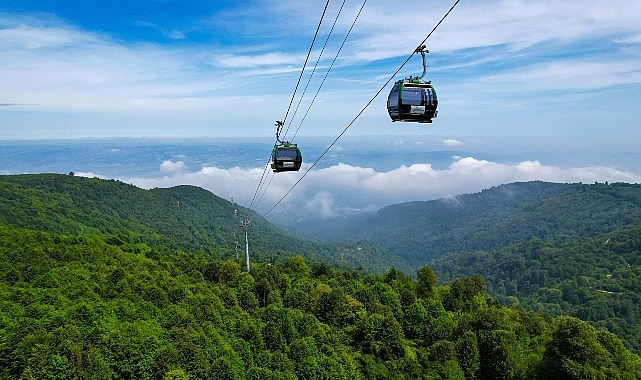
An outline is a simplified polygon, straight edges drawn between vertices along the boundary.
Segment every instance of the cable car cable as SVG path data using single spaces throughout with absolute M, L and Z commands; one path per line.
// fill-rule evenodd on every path
M 314 45 L 316 39 L 327 9 L 329 4 L 330 0 L 327 0 L 316 30 L 315 34 L 313 38 L 304 63 L 296 85 L 285 116 L 281 122 L 285 123 L 292 105 L 298 88 L 306 66 Z
M 254 195 L 251 202 L 249 206 L 249 209 L 253 209 L 253 206 L 256 200 L 257 195 L 259 192 L 264 182 L 265 175 L 268 173 L 269 163 L 269 158 L 268 161 L 265 165 L 259 184 L 255 191 Z
M 268 171 L 270 160 L 272 155 L 270 154 L 266 164 L 257 188 L 255 192 L 249 207 L 251 209 L 260 202 L 270 184 L 273 179 L 273 173 L 268 183 L 265 186 L 265 176 Z M 276 121 L 276 140 L 274 146 L 276 147 L 277 145 L 282 143 L 280 139 L 280 133 L 284 123 L 280 121 Z M 265 188 L 264 189 L 261 196 L 257 198 L 257 195 L 261 193 L 261 188 Z
M 330 0 L 327 0 L 319 21 L 315 34 L 313 38 L 300 74 L 289 104 L 285 117 L 282 122 L 284 123 L 287 118 L 292 105 L 299 85 L 307 64 L 309 57 L 311 53 L 316 39 L 329 4 Z M 252 199 L 249 207 L 251 210 L 262 185 L 269 166 L 269 158 L 265 167 L 261 179 Z
M 347 40 L 359 17 L 363 9 L 367 2 L 367 0 L 364 1 L 349 29 L 343 40 L 343 41 L 333 60 L 324 77 L 305 114 L 295 132 L 291 140 L 293 141 L 297 135 L 312 106 L 314 103 L 328 76 L 334 65 Z
M 367 2 L 367 0 L 364 1 L 344 38 L 330 66 L 325 74 L 323 79 L 312 100 L 308 107 L 304 116 L 298 126 L 291 140 L 292 141 L 295 139 L 312 106 L 317 98 L 327 78 L 353 29 Z M 253 200 L 250 208 L 255 207 L 257 208 L 265 194 L 273 179 L 273 175 L 256 201 Z M 336 24 L 340 11 L 336 18 L 334 25 Z M 341 10 L 345 2 L 344 0 Z M 334 26 L 332 26 L 333 31 Z M 314 71 L 316 69 L 315 65 Z
M 344 129 L 316 160 L 290 188 L 267 212 L 262 215 L 265 217 L 279 205 L 293 190 L 311 170 L 325 155 L 346 132 L 371 104 L 376 98 L 396 76 L 410 60 L 416 52 L 414 50 L 411 55 L 404 62 L 367 103 Z M 418 46 L 424 45 L 427 40 L 453 10 L 461 0 L 456 0 L 456 1 Z
M 256 209 L 259 205 L 266 193 L 271 183 L 275 177 L 275 175 L 273 172 L 269 180 L 263 188 L 263 189 L 260 195 L 254 205 Z
M 304 97 L 310 83 L 313 78 L 315 72 L 322 57 L 328 42 L 331 36 L 339 18 L 344 7 L 346 0 L 343 0 L 339 10 L 333 23 L 327 36 L 324 44 L 322 48 L 306 84 L 301 96 L 300 97 L 291 119 L 284 133 L 286 135 L 296 115 Z

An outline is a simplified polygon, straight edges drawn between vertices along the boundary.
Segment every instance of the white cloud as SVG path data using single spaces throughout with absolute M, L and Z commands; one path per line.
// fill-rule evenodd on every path
M 125 44 L 117 42 L 105 36 L 78 29 L 56 20 L 42 24 L 33 18 L 25 18 L 18 22 L 6 17 L 0 17 L 0 48 L 3 52 L 0 69 L 4 73 L 0 78 L 0 99 L 10 99 L 20 103 L 38 103 L 39 109 L 52 110 L 109 111 L 135 110 L 140 111 L 147 109 L 162 111 L 169 109 L 210 108 L 216 104 L 211 96 L 232 86 L 234 80 L 226 77 L 224 70 L 215 75 L 201 70 L 215 52 L 205 53 L 196 48 L 172 48 L 148 44 Z
M 306 202 L 305 207 L 307 212 L 318 215 L 323 218 L 337 216 L 338 214 L 337 210 L 334 209 L 335 205 L 332 193 L 328 191 L 321 191 L 314 195 L 310 200 Z
M 178 40 L 183 40 L 187 38 L 187 37 L 183 32 L 176 30 L 174 30 L 170 32 L 169 31 L 168 35 L 171 39 Z
M 28 17 L 17 16 L 13 17 L 0 13 L 0 43 L 10 49 L 18 49 L 35 50 L 47 48 L 48 49 L 69 46 L 73 44 L 90 44 L 98 41 L 98 37 L 94 34 L 89 32 L 79 33 L 71 27 L 67 26 L 60 20 L 50 16 Z
M 617 85 L 629 85 L 641 83 L 641 68 L 633 61 L 610 61 L 606 62 L 588 61 L 584 59 L 574 59 L 540 64 L 510 72 L 485 77 L 480 79 L 494 87 L 513 88 L 512 93 L 516 91 L 532 91 L 581 90 L 602 88 Z
M 289 65 L 300 65 L 300 62 L 304 62 L 305 55 L 294 55 L 277 52 L 271 52 L 257 55 L 240 55 L 224 54 L 216 58 L 216 61 L 223 66 L 235 68 L 250 68 L 262 66 Z
M 166 160 L 161 163 L 160 168 L 161 172 L 168 173 L 173 175 L 181 173 L 185 171 L 187 167 L 186 168 L 186 164 L 182 161 L 177 161 L 175 162 L 170 160 Z
M 426 163 L 403 166 L 387 171 L 378 171 L 374 169 L 342 164 L 319 170 L 312 170 L 267 217 L 274 218 L 289 214 L 288 220 L 332 216 L 366 210 L 374 210 L 386 205 L 419 200 L 423 201 L 477 192 L 485 188 L 511 182 L 539 180 L 563 183 L 625 182 L 641 183 L 641 174 L 623 171 L 608 167 L 596 166 L 568 168 L 546 165 L 536 160 L 507 164 L 477 159 L 473 157 L 459 157 L 449 167 L 438 170 Z M 146 188 L 167 187 L 183 184 L 190 184 L 202 187 L 226 199 L 232 199 L 244 206 L 248 206 L 251 202 L 263 173 L 262 168 L 229 168 L 205 167 L 196 172 L 187 172 L 181 164 L 168 161 L 166 166 L 171 169 L 176 168 L 172 175 L 161 178 L 127 178 L 122 181 Z M 269 173 L 267 183 L 271 183 L 257 207 L 258 213 L 265 213 L 276 204 L 303 174 L 306 168 L 299 173 Z
M 624 0 L 614 0 L 606 3 L 597 0 L 556 2 L 549 0 L 501 0 L 497 1 L 462 1 L 438 28 L 427 42 L 428 49 L 434 53 L 454 52 L 469 49 L 492 47 L 504 47 L 508 51 L 518 51 L 534 46 L 556 42 L 565 44 L 594 38 L 602 41 L 625 36 L 627 41 L 634 41 L 634 36 L 638 36 L 640 27 L 638 21 L 641 14 L 641 3 Z M 366 47 L 350 51 L 354 60 L 376 60 L 408 55 L 428 33 L 454 2 L 442 2 L 430 1 L 419 4 L 410 0 L 388 1 L 369 1 L 356 27 L 356 46 Z M 407 23 L 407 12 L 398 12 L 399 8 L 411 10 L 411 19 L 421 21 Z
M 451 147 L 456 146 L 460 146 L 464 144 L 463 142 L 455 139 L 445 139 L 441 142 L 445 145 Z

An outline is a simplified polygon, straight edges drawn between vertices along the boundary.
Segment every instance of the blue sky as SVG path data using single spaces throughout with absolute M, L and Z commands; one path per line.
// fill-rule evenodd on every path
M 246 1 L 242 2 L 157 0 L 123 1 L 118 0 L 74 1 L 0 0 L 0 139 L 12 139 L 147 136 L 213 137 L 218 136 L 273 136 L 275 119 L 283 119 L 325 2 L 305 0 Z M 456 140 L 461 136 L 511 136 L 524 139 L 533 136 L 557 137 L 571 142 L 625 144 L 641 139 L 641 2 L 637 1 L 463 0 L 427 42 L 429 75 L 440 95 L 439 115 L 432 126 L 391 123 L 385 109 L 386 89 L 348 131 L 350 135 L 387 134 L 436 134 Z M 336 136 L 369 101 L 454 2 L 443 1 L 369 0 L 299 131 L 300 136 Z M 296 129 L 363 1 L 335 0 L 330 3 L 309 63 L 314 65 L 341 6 L 345 4 L 295 118 L 290 118 Z M 397 77 L 421 73 L 420 58 L 416 55 Z M 302 80 L 301 90 L 309 77 L 309 70 Z

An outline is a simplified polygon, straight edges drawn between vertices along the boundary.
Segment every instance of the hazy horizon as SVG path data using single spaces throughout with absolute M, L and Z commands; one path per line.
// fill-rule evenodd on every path
M 628 152 L 617 147 L 609 149 L 607 143 L 597 150 L 572 150 L 551 139 L 518 143 L 509 138 L 497 139 L 470 137 L 457 140 L 428 135 L 401 136 L 347 136 L 339 141 L 268 215 L 269 219 L 294 223 L 298 219 L 337 216 L 358 212 L 373 211 L 388 205 L 412 201 L 424 201 L 477 192 L 490 187 L 512 182 L 536 180 L 571 183 L 618 182 L 641 183 L 641 174 L 637 164 L 641 160 L 641 154 L 633 142 Z M 13 174 L 50 172 L 120 180 L 143 188 L 166 187 L 187 184 L 201 187 L 247 208 L 257 196 L 259 200 L 252 208 L 262 214 L 274 206 L 321 155 L 332 141 L 329 137 L 306 138 L 297 141 L 303 152 L 304 164 L 300 172 L 275 174 L 265 169 L 273 142 L 271 138 L 219 139 L 86 139 L 46 141 L 0 141 L 0 174 Z M 267 187 L 257 188 L 264 172 Z

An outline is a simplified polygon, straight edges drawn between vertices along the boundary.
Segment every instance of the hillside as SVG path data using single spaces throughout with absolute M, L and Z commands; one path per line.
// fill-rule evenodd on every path
M 383 275 L 361 275 L 352 271 L 341 271 L 319 263 L 310 265 L 300 256 L 291 257 L 280 265 L 254 264 L 250 273 L 243 272 L 238 261 L 214 259 L 210 254 L 168 251 L 161 254 L 145 247 L 133 252 L 100 235 L 66 235 L 0 225 L 0 379 L 205 379 L 238 380 L 251 379 L 315 379 L 356 380 L 375 379 L 496 378 L 533 379 L 638 378 L 641 373 L 641 359 L 625 348 L 619 338 L 573 317 L 552 318 L 517 308 L 501 307 L 486 295 L 483 279 L 476 275 L 454 280 L 449 285 L 437 286 L 438 280 L 429 267 L 421 268 L 417 282 L 395 269 Z
M 334 241 L 371 240 L 381 244 L 399 259 L 406 259 L 414 269 L 428 263 L 443 281 L 479 274 L 487 281 L 489 293 L 505 304 L 521 305 L 529 309 L 556 315 L 572 315 L 616 333 L 623 338 L 629 348 L 641 354 L 641 330 L 637 327 L 641 316 L 641 264 L 639 260 L 641 228 L 641 186 L 630 184 L 560 184 L 530 182 L 503 185 L 477 193 L 429 202 L 414 202 L 386 207 L 375 213 L 305 225 L 307 236 Z
M 446 281 L 479 273 L 486 279 L 489 293 L 506 304 L 521 304 L 530 310 L 545 312 L 554 315 L 572 315 L 599 327 L 604 327 L 622 337 L 628 346 L 637 353 L 641 352 L 641 331 L 638 324 L 641 319 L 641 223 L 619 229 L 596 237 L 575 238 L 558 241 L 535 239 L 496 250 L 453 253 L 433 261 L 429 265 Z
M 312 243 L 291 238 L 256 215 L 197 187 L 186 186 L 164 189 L 143 190 L 121 182 L 71 176 L 47 174 L 0 177 L 0 379 L 8 378 L 273 379 L 313 379 L 552 378 L 638 378 L 641 374 L 641 359 L 624 346 L 637 347 L 624 330 L 625 343 L 617 336 L 571 316 L 549 316 L 545 307 L 555 307 L 554 297 L 542 300 L 540 312 L 527 311 L 519 305 L 504 308 L 487 294 L 485 280 L 475 273 L 456 277 L 448 271 L 441 286 L 436 273 L 428 266 L 420 267 L 415 280 L 394 268 L 380 276 L 339 269 L 326 264 L 377 269 L 399 263 L 374 244 L 364 241 L 357 247 Z M 639 230 L 631 228 L 629 233 L 609 237 L 613 263 L 600 265 L 589 255 L 581 262 L 599 274 L 610 264 L 599 291 L 611 294 L 638 291 L 620 264 L 638 265 Z M 252 218 L 252 265 L 250 273 L 244 272 L 233 247 L 237 226 L 233 210 Z M 582 266 L 556 265 L 552 256 L 548 286 L 571 278 Z M 523 267 L 509 266 L 514 271 L 503 282 L 543 273 L 528 270 L 529 261 Z M 479 260 L 466 263 L 472 272 L 491 266 L 492 261 L 478 253 Z M 568 295 L 585 301 L 586 283 L 582 282 Z M 456 262 L 472 255 L 442 257 L 444 265 L 464 265 Z M 506 254 L 495 262 L 510 266 L 510 260 L 530 260 Z M 594 321 L 589 314 L 586 318 L 598 326 L 617 327 L 608 320 Z M 559 295 L 555 289 L 540 288 L 544 295 Z M 528 250 L 515 244 L 515 256 Z M 491 291 L 496 291 L 496 277 L 490 277 Z M 511 300 L 507 292 L 500 300 Z M 637 311 L 627 305 L 631 316 Z
M 192 252 L 204 251 L 221 258 L 236 257 L 236 240 L 244 244 L 244 232 L 239 228 L 242 218 L 249 217 L 253 223 L 250 229 L 251 258 L 260 262 L 275 262 L 294 255 L 302 255 L 309 260 L 319 260 L 338 266 L 381 272 L 392 266 L 404 268 L 403 263 L 391 259 L 382 248 L 373 243 L 361 246 L 317 243 L 313 243 L 291 237 L 252 211 L 229 202 L 203 189 L 192 186 L 183 186 L 145 190 L 119 181 L 54 174 L 0 176 L 0 224 L 55 233 L 77 235 L 99 234 L 106 235 L 119 245 L 133 245 L 143 243 L 156 250 L 172 250 L 179 249 Z M 234 218 L 234 210 L 238 210 L 238 216 Z
M 562 184 L 537 182 L 504 184 L 478 193 L 424 202 L 412 202 L 384 207 L 376 212 L 320 221 L 303 222 L 296 231 L 290 231 L 298 236 L 326 241 L 372 241 L 382 245 L 400 260 L 406 260 L 413 270 L 437 258 L 449 253 L 496 249 L 535 238 L 556 240 L 560 241 L 575 237 L 586 237 L 609 232 L 621 227 L 641 222 L 641 185 L 625 184 Z

